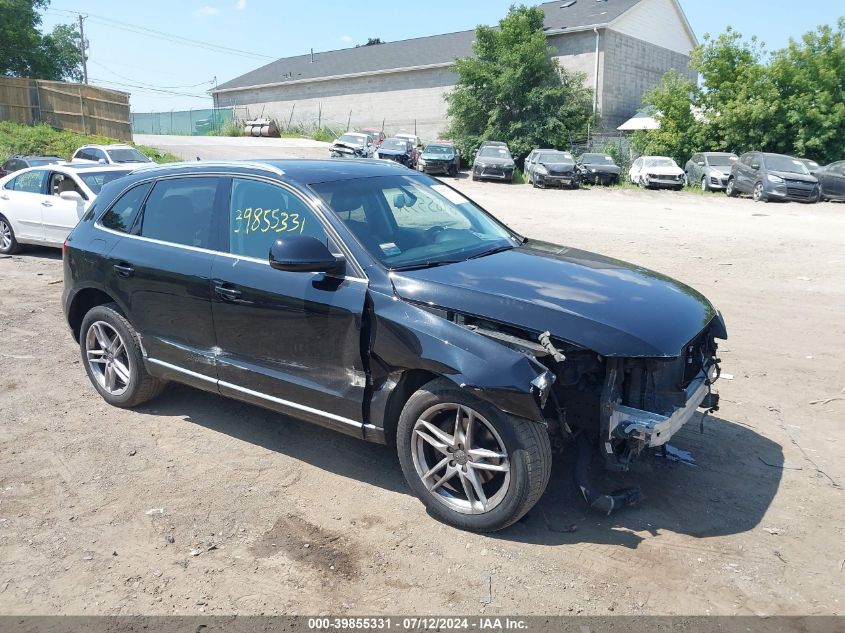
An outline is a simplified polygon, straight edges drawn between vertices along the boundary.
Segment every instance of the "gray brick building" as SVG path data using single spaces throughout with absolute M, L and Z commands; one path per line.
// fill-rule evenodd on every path
M 222 84 L 211 91 L 217 107 L 237 106 L 241 117 L 269 116 L 287 122 L 293 113 L 293 121 L 307 124 L 322 123 L 356 127 L 383 127 L 390 132 L 416 132 L 425 139 L 435 137 L 448 126 L 444 96 L 455 84 L 456 77 L 451 68 L 455 58 L 472 55 L 473 30 L 374 45 L 282 58 Z M 584 73 L 589 86 L 595 90 L 595 106 L 605 129 L 614 129 L 640 109 L 643 92 L 657 84 L 665 72 L 674 69 L 694 79 L 696 74 L 689 68 L 689 53 L 698 42 L 677 0 L 560 0 L 539 5 L 545 14 L 545 33 L 562 67 Z

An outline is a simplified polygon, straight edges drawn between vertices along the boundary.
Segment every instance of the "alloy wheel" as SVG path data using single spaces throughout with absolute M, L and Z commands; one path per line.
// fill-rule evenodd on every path
M 89 328 L 86 334 L 85 343 L 86 358 L 93 376 L 102 389 L 114 396 L 122 395 L 129 387 L 131 380 L 131 373 L 128 352 L 124 341 L 116 329 L 104 321 L 95 321 Z
M 8 224 L 6 220 L 0 220 L 0 249 L 5 251 L 11 248 L 12 244 L 12 233 L 10 225 Z
M 503 440 L 491 423 L 478 412 L 469 407 L 455 403 L 440 403 L 425 410 L 414 425 L 411 451 L 413 464 L 420 479 L 430 493 L 450 509 L 463 514 L 481 514 L 495 509 L 505 498 L 511 480 L 511 467 Z
M 757 183 L 754 188 L 753 193 L 753 200 L 756 202 L 762 201 L 764 198 L 763 186 L 762 183 Z
M 701 187 L 702 191 L 708 191 L 708 186 L 706 177 L 702 177 L 701 183 Z

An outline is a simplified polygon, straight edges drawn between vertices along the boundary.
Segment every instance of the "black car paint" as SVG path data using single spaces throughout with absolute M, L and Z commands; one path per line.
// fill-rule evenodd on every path
M 266 170 L 245 164 L 173 166 L 142 170 L 106 185 L 92 208 L 69 237 L 65 247 L 63 305 L 75 337 L 88 306 L 113 300 L 140 332 L 147 370 L 153 375 L 179 381 L 286 413 L 371 441 L 384 442 L 397 415 L 396 402 L 431 377 L 442 376 L 517 417 L 541 421 L 544 415 L 530 382 L 547 371 L 536 359 L 461 325 L 451 314 L 476 314 L 534 331 L 551 330 L 554 337 L 608 355 L 675 356 L 710 323 L 714 332 L 723 332 L 725 326 L 711 304 L 696 292 L 666 277 L 608 258 L 534 241 L 511 251 L 432 269 L 397 273 L 384 269 L 363 247 L 348 228 L 306 185 L 313 183 L 390 174 L 401 167 L 388 162 L 361 159 L 346 161 L 268 161 Z M 264 262 L 199 248 L 171 245 L 104 229 L 96 221 L 120 194 L 139 182 L 188 174 L 192 176 L 251 177 L 275 183 L 299 194 L 322 220 L 330 237 L 347 259 L 344 275 L 274 271 Z M 220 286 L 238 291 L 234 296 L 216 291 Z
M 584 154 L 576 162 L 576 167 L 579 172 L 582 181 L 593 184 L 613 184 L 619 181 L 621 170 L 619 166 L 615 164 L 584 162 Z

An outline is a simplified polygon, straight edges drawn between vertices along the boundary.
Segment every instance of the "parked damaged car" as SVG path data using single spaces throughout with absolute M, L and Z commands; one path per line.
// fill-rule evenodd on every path
M 818 179 L 811 174 L 803 161 L 794 157 L 780 154 L 752 151 L 744 154 L 733 164 L 726 189 L 726 194 L 730 197 L 735 197 L 742 193 L 749 194 L 755 202 L 767 202 L 772 200 L 793 201 L 809 203 L 818 202 L 821 196 Z
M 577 444 L 577 484 L 589 504 L 605 513 L 640 499 L 636 487 L 604 495 L 590 482 L 589 467 L 594 458 L 613 470 L 626 470 L 642 451 L 664 445 L 701 408 L 716 408 L 712 385 L 718 376 L 717 340 L 726 338 L 725 321 L 706 298 L 680 282 L 632 264 L 518 235 L 464 195 L 431 177 L 383 161 L 288 161 L 165 164 L 108 184 L 64 245 L 64 310 L 92 386 L 113 406 L 134 407 L 156 396 L 170 380 L 285 413 L 362 439 L 394 445 L 407 483 L 434 516 L 454 526 L 475 531 L 499 530 L 515 522 L 539 500 L 549 482 L 553 448 Z
M 433 143 L 429 143 L 423 150 L 418 158 L 417 165 L 418 170 L 424 173 L 431 174 L 445 174 L 453 177 L 457 176 L 460 166 L 460 153 L 454 144 L 444 141 L 438 141 Z
M 374 152 L 374 146 L 373 139 L 370 135 L 365 133 L 350 132 L 342 135 L 337 139 L 333 143 L 330 147 L 330 156 L 333 158 L 369 158 L 373 156 Z
M 543 188 L 551 186 L 560 187 L 577 188 L 579 183 L 579 177 L 574 159 L 570 153 L 551 149 L 535 149 L 530 152 L 524 163 L 524 172 L 529 183 L 536 188 Z
M 738 159 L 736 154 L 725 152 L 700 152 L 692 156 L 685 166 L 684 171 L 687 185 L 700 187 L 703 191 L 724 190 L 727 185 L 732 166 Z
M 819 182 L 821 200 L 836 200 L 841 201 L 845 200 L 845 161 L 838 161 L 819 168 L 815 174 Z
M 685 176 L 684 172 L 672 158 L 660 156 L 644 156 L 635 160 L 629 171 L 629 181 L 646 189 L 670 188 L 678 191 L 684 188 Z
M 409 168 L 416 168 L 416 150 L 411 141 L 407 138 L 391 137 L 383 141 L 375 155 L 375 158 L 395 161 Z
M 576 165 L 580 175 L 581 181 L 597 185 L 609 185 L 618 183 L 621 169 L 610 155 L 597 153 L 584 153 L 578 159 Z
M 473 181 L 487 179 L 512 182 L 515 168 L 515 163 L 506 144 L 501 142 L 489 141 L 482 144 L 476 153 L 471 172 L 471 177 Z

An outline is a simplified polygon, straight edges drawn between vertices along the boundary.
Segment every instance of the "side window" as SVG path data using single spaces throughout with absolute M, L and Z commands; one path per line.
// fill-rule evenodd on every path
M 50 176 L 49 187 L 48 191 L 50 195 L 58 196 L 64 192 L 75 192 L 84 197 L 83 192 L 71 176 L 57 172 L 52 172 Z
M 80 149 L 74 154 L 73 158 L 80 159 L 90 160 L 90 156 L 87 149 Z
M 106 155 L 102 150 L 96 149 L 89 150 L 93 160 L 98 161 L 102 160 L 108 162 Z
M 23 173 L 13 180 L 14 184 L 13 189 L 16 191 L 39 194 L 43 193 L 45 180 L 48 172 L 44 170 L 35 170 Z
M 105 227 L 114 230 L 122 232 L 129 232 L 134 223 L 135 219 L 142 204 L 151 187 L 151 183 L 143 183 L 132 188 L 123 194 L 100 219 L 100 223 Z
M 271 244 L 279 238 L 300 235 L 309 235 L 327 243 L 327 236 L 321 223 L 311 209 L 297 196 L 279 186 L 257 180 L 233 178 L 229 213 L 229 251 L 233 254 L 262 259 L 268 259 Z
M 211 248 L 214 203 L 218 188 L 226 181 L 213 177 L 187 177 L 160 180 L 154 186 L 144 206 L 142 217 L 141 236 L 172 243 L 203 248 Z

